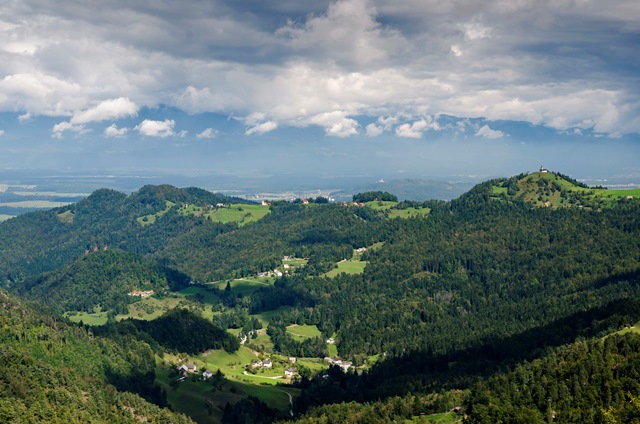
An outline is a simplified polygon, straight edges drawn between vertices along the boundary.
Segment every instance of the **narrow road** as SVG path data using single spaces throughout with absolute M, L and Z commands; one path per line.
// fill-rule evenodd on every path
M 291 405 L 290 416 L 292 417 L 294 416 L 293 409 L 293 399 L 291 394 L 283 390 L 279 390 L 282 392 L 286 393 L 289 397 L 290 405 Z

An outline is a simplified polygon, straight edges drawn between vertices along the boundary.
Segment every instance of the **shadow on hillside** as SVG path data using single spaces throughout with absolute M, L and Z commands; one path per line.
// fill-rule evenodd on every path
M 554 348 L 587 338 L 602 337 L 614 331 L 637 321 L 640 317 L 640 300 L 628 299 L 618 299 L 598 308 L 576 313 L 543 326 L 534 328 L 509 337 L 484 340 L 473 347 L 442 355 L 436 355 L 423 351 L 410 352 L 403 356 L 385 360 L 361 376 L 352 374 L 330 373 L 331 379 L 310 381 L 298 401 L 297 410 L 304 410 L 310 406 L 325 403 L 356 401 L 360 402 L 377 400 L 389 397 L 421 392 L 427 392 L 469 387 L 480 379 L 500 371 L 505 371 L 524 361 L 530 361 L 543 356 Z M 597 285 L 604 285 L 615 281 L 626 280 L 635 283 L 640 279 L 640 272 L 633 272 L 599 281 Z

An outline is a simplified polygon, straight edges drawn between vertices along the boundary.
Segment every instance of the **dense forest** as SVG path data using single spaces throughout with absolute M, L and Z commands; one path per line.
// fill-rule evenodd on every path
M 124 320 L 92 331 L 101 339 L 148 346 L 148 355 L 164 350 L 195 353 L 208 349 L 238 350 L 239 340 L 218 327 L 233 328 L 244 334 L 263 329 L 257 314 L 270 314 L 263 330 L 276 352 L 288 356 L 322 358 L 330 354 L 325 339 L 332 336 L 340 356 L 365 369 L 346 373 L 336 367 L 295 380 L 300 392 L 293 405 L 303 422 L 341 422 L 339 416 L 355 422 L 380 422 L 451 410 L 457 406 L 468 422 L 627 422 L 636 418 L 640 388 L 630 382 L 640 370 L 638 335 L 607 336 L 639 320 L 640 244 L 640 202 L 636 199 L 601 197 L 563 174 L 537 174 L 487 181 L 453 201 L 399 202 L 383 192 L 359 193 L 353 200 L 364 203 L 273 202 L 266 216 L 243 226 L 236 222 L 219 223 L 193 214 L 178 213 L 181 206 L 189 204 L 205 207 L 233 200 L 198 189 L 147 186 L 129 196 L 103 189 L 76 204 L 44 212 L 29 213 L 0 224 L 0 278 L 7 289 L 23 297 L 51 304 L 55 312 L 105 310 L 121 314 L 133 300 L 127 293 L 134 290 L 172 291 L 189 285 L 227 280 L 227 290 L 206 289 L 214 301 L 208 320 L 179 309 L 153 321 Z M 282 268 L 284 257 L 303 259 L 304 265 L 248 293 L 232 291 L 230 281 Z M 246 420 L 248 410 L 265 409 L 258 400 L 247 400 L 245 409 L 230 405 L 225 412 L 228 422 Z M 299 340 L 286 330 L 292 324 L 315 326 L 322 335 Z M 363 263 L 363 271 L 326 274 L 348 259 Z M 417 207 L 429 213 L 393 215 Z M 143 397 L 160 399 L 151 387 Z
M 21 281 L 16 283 L 14 290 L 24 297 L 50 305 L 61 313 L 70 310 L 91 312 L 97 307 L 117 313 L 126 313 L 127 305 L 136 299 L 128 294 L 135 291 L 153 291 L 161 293 L 170 289 L 176 289 L 187 284 L 189 277 L 174 270 L 167 269 L 137 255 L 116 249 L 110 249 L 101 251 L 89 252 L 67 263 L 60 269 Z
M 0 290 L 0 402 L 0 423 L 33 423 L 38 422 L 59 423 L 82 422 L 109 423 L 165 422 L 180 423 L 190 423 L 190 419 L 150 403 L 145 398 L 162 405 L 163 396 L 153 384 L 154 356 L 148 345 L 128 336 L 113 338 L 96 337 L 86 328 L 69 325 L 50 313 L 41 312 L 42 306 L 19 301 L 5 292 Z

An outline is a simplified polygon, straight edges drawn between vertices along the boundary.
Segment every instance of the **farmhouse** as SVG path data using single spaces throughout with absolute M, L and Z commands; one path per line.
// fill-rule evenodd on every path
M 195 364 L 191 363 L 189 364 L 184 364 L 180 366 L 179 371 L 180 372 L 184 374 L 189 373 L 194 373 L 197 371 L 197 367 Z
M 270 359 L 266 359 L 263 363 L 263 368 L 270 369 L 272 366 L 273 365 L 271 360 Z
M 295 357 L 290 357 L 288 358 L 290 363 L 295 364 L 297 362 L 297 358 Z
M 285 378 L 293 378 L 294 374 L 294 370 L 293 368 L 289 368 L 285 370 L 284 373 Z
M 263 366 L 263 362 L 260 360 L 257 361 L 252 364 L 252 368 L 258 368 Z
M 203 372 L 202 377 L 205 380 L 212 377 L 213 376 L 213 372 L 211 370 L 207 370 Z
M 343 362 L 339 364 L 338 364 L 342 370 L 343 372 L 347 372 L 352 366 L 352 363 L 350 362 Z
M 326 341 L 327 344 L 334 344 L 335 342 L 336 341 L 332 338 L 328 338 Z
M 329 363 L 333 365 L 339 365 L 343 362 L 342 361 L 339 357 L 332 358 L 328 357 L 325 357 L 324 360 Z

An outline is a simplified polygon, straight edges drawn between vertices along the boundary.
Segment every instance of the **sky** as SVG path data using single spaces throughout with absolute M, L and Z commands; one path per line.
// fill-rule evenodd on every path
M 154 170 L 179 173 L 241 175 L 280 174 L 402 176 L 507 175 L 535 170 L 540 165 L 578 177 L 626 175 L 640 177 L 640 6 L 636 0 L 449 0 L 341 0 L 337 1 L 251 0 L 101 0 L 4 0 L 0 5 L 0 169 L 29 169 Z

